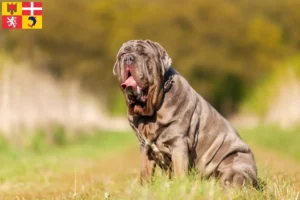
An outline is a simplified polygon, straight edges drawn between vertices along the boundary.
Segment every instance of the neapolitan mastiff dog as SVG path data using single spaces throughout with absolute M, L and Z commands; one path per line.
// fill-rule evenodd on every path
M 113 69 L 114 76 L 117 76 L 122 92 L 123 91 L 128 109 L 128 118 L 130 125 L 133 129 L 140 143 L 141 165 L 141 169 L 140 174 L 142 182 L 150 180 L 156 165 L 160 166 L 163 170 L 177 177 L 181 177 L 189 172 L 190 169 L 194 169 L 199 173 L 202 178 L 216 177 L 223 186 L 242 186 L 246 184 L 257 185 L 257 170 L 254 157 L 248 145 L 243 142 L 239 135 L 229 122 L 223 117 L 190 86 L 184 77 L 183 77 L 171 67 L 171 59 L 162 46 L 155 42 L 148 40 L 132 40 L 123 44 L 117 55 L 117 60 Z

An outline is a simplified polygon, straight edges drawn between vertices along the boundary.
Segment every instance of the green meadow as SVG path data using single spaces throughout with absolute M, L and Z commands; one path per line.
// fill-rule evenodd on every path
M 260 189 L 246 188 L 239 190 L 224 190 L 213 180 L 200 180 L 193 174 L 183 180 L 168 180 L 158 169 L 152 183 L 144 186 L 139 185 L 139 159 L 138 144 L 133 132 L 123 133 L 96 131 L 83 138 L 78 138 L 50 145 L 44 137 L 36 137 L 29 141 L 26 146 L 8 145 L 5 140 L 1 140 L 0 187 L 0 199 L 7 199 L 300 199 L 300 136 L 296 129 L 285 131 L 277 127 L 263 126 L 251 129 L 238 128 L 242 137 L 253 149 L 258 166 L 258 172 L 262 183 Z M 37 147 L 36 143 L 43 144 Z

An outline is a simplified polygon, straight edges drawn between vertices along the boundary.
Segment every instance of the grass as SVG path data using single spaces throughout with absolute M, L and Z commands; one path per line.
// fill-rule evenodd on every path
M 244 139 L 249 142 L 252 143 L 259 145 L 272 150 L 277 153 L 282 154 L 300 162 L 300 128 L 296 128 L 288 130 L 282 131 L 279 127 L 273 126 L 261 126 L 259 127 L 245 130 L 241 130 L 240 132 Z
M 29 147 L 19 148 L 13 147 L 0 140 L 0 199 L 105 199 L 105 194 L 109 195 L 109 199 L 299 199 L 300 183 L 299 136 L 296 131 L 284 132 L 275 127 L 262 127 L 254 129 L 238 129 L 242 136 L 250 145 L 254 152 L 258 165 L 260 178 L 266 182 L 265 190 L 259 191 L 249 188 L 228 191 L 222 190 L 214 180 L 201 181 L 193 175 L 183 180 L 169 180 L 158 170 L 151 184 L 143 186 L 139 185 L 139 157 L 137 141 L 133 133 L 119 133 L 99 132 L 84 139 L 78 139 L 71 142 L 67 141 L 62 145 L 45 145 L 38 150 Z
M 39 133 L 37 133 L 37 137 L 33 138 L 31 145 L 23 147 L 17 147 L 8 145 L 4 139 L 0 139 L 1 158 L 0 169 L 0 177 L 2 181 L 10 178 L 18 172 L 25 172 L 27 168 L 32 168 L 36 163 L 38 167 L 42 165 L 46 166 L 50 166 L 52 162 L 57 167 L 64 167 L 56 164 L 62 161 L 61 165 L 65 161 L 72 161 L 72 159 L 76 159 L 81 157 L 92 160 L 103 154 L 107 154 L 108 155 L 116 151 L 120 151 L 128 145 L 132 144 L 134 141 L 134 136 L 130 134 L 119 134 L 107 132 L 101 132 L 87 138 L 81 139 L 79 138 L 74 141 L 68 143 L 64 146 L 56 145 L 49 145 Z M 42 147 L 36 147 L 36 143 L 39 143 L 43 145 Z M 8 171 L 4 171 L 5 168 Z

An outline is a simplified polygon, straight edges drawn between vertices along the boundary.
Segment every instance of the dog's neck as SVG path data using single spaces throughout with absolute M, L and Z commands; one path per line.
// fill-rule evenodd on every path
M 175 70 L 174 68 L 170 67 L 166 73 L 165 72 L 164 79 L 164 93 L 168 92 L 171 88 L 174 82 L 173 77 L 174 75 L 178 74 Z

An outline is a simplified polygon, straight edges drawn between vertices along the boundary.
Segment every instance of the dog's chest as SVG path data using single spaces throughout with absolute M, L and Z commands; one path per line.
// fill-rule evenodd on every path
M 151 122 L 147 123 L 142 123 L 138 124 L 137 129 L 138 129 L 138 133 L 146 143 L 151 144 L 149 143 L 153 144 L 153 141 L 156 140 L 156 139 L 158 135 L 157 130 L 158 128 L 156 123 L 154 122 Z
M 135 128 L 137 132 L 137 136 L 142 146 L 147 149 L 149 158 L 150 160 L 154 160 L 161 168 L 165 169 L 169 169 L 171 166 L 171 148 L 166 145 L 164 137 L 162 137 L 162 130 L 161 130 L 156 122 L 151 122 L 143 123 L 143 121 L 138 121 L 141 123 L 136 124 Z

